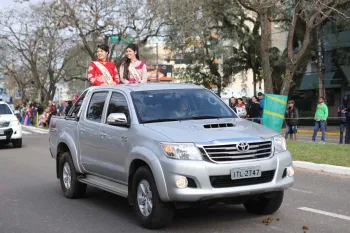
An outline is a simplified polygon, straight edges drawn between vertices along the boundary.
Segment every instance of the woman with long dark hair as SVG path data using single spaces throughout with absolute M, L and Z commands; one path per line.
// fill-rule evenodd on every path
M 97 52 L 98 61 L 91 62 L 91 63 L 88 70 L 88 79 L 93 86 L 115 85 L 119 84 L 119 79 L 118 72 L 114 63 L 107 60 L 107 59 L 109 52 L 109 46 L 104 44 L 100 45 L 98 45 Z
M 148 78 L 148 74 L 145 61 L 140 61 L 139 59 L 139 55 L 138 46 L 134 44 L 129 44 L 126 50 L 126 54 L 122 61 L 119 69 L 120 73 L 120 78 L 121 82 L 125 84 L 136 83 L 146 83 Z

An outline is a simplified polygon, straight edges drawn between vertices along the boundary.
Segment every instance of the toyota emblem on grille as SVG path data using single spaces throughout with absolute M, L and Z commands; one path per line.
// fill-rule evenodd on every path
M 237 151 L 244 152 L 244 151 L 248 151 L 249 149 L 249 144 L 246 142 L 241 142 L 236 145 Z

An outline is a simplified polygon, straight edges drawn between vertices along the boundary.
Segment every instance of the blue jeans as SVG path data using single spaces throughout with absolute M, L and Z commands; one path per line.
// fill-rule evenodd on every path
M 350 121 L 348 122 L 347 123 L 346 131 L 345 144 L 350 144 Z
M 340 139 L 339 143 L 344 143 L 344 131 L 347 131 L 347 124 L 345 123 L 340 123 Z M 346 135 L 348 135 L 348 132 L 346 132 Z M 345 142 L 347 139 L 348 138 L 345 138 Z
M 325 121 L 315 121 L 315 123 L 314 132 L 312 137 L 312 141 L 316 141 L 317 134 L 319 130 L 320 128 L 322 133 L 321 141 L 324 142 L 325 142 L 325 136 L 326 132 Z
M 286 129 L 285 138 L 288 139 L 288 134 L 296 134 L 297 132 L 297 127 L 296 125 L 292 126 L 290 125 L 286 125 Z

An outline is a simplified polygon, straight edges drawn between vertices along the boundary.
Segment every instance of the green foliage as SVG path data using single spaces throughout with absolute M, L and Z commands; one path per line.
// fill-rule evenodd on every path
M 183 82 L 186 83 L 190 83 L 203 86 L 210 89 L 212 88 L 212 84 L 214 79 L 215 79 L 215 76 L 211 74 L 209 70 L 207 69 L 205 65 L 201 64 L 192 64 L 194 65 L 189 65 L 185 68 L 179 68 L 174 70 L 174 76 L 178 78 Z

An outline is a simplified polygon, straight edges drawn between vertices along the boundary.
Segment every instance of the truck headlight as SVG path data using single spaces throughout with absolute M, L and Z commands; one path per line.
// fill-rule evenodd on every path
M 18 126 L 19 125 L 19 121 L 17 120 L 13 121 L 11 121 L 10 124 L 10 126 Z
M 161 146 L 167 157 L 174 159 L 187 160 L 203 160 L 202 156 L 198 148 L 192 143 L 161 143 Z
M 285 138 L 281 135 L 274 137 L 274 141 L 275 151 L 277 153 L 283 152 L 287 150 L 287 147 Z

